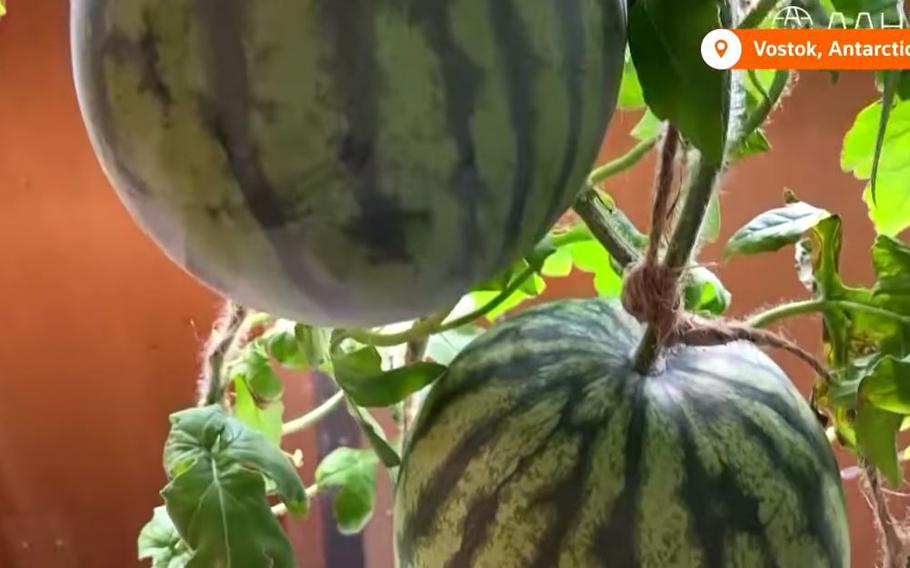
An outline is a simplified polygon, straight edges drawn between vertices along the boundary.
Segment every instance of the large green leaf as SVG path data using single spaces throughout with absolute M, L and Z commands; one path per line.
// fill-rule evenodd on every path
M 845 137 L 841 154 L 841 165 L 844 171 L 853 173 L 858 179 L 868 180 L 872 177 L 873 167 L 877 162 L 877 174 L 875 200 L 871 194 L 871 184 L 867 185 L 864 198 L 869 208 L 870 216 L 879 232 L 883 234 L 894 235 L 910 226 L 910 101 L 901 101 L 894 105 L 887 120 L 887 129 L 881 139 L 879 158 L 876 162 L 876 150 L 881 130 L 883 104 L 879 101 L 863 109 L 857 116 L 853 125 Z
M 142 528 L 138 538 L 138 556 L 140 560 L 148 559 L 152 560 L 152 568 L 182 568 L 188 565 L 192 553 L 180 537 L 164 506 L 154 508 L 152 519 Z
M 899 240 L 888 236 L 879 236 L 874 244 L 872 254 L 877 276 L 877 281 L 873 292 L 887 304 L 907 307 L 906 313 L 910 316 L 910 247 Z
M 863 379 L 859 387 L 859 395 L 861 399 L 883 410 L 910 416 L 910 357 L 899 359 L 889 355 L 880 359 Z
M 886 477 L 893 487 L 899 487 L 902 477 L 902 472 L 898 460 L 896 440 L 903 418 L 900 414 L 889 412 L 870 405 L 859 408 L 854 426 L 855 428 L 857 444 L 864 457 L 879 469 Z
M 336 489 L 332 503 L 334 515 L 339 529 L 344 535 L 360 532 L 372 516 L 375 501 L 377 456 L 373 451 L 340 446 L 324 458 L 316 469 L 315 476 L 317 486 L 320 492 L 329 489 Z
M 727 126 L 727 104 L 728 73 L 715 70 L 706 65 L 701 57 L 701 41 L 708 32 L 722 27 L 720 4 L 715 0 L 639 0 L 630 7 L 629 22 L 629 39 L 631 52 L 647 106 L 660 118 L 672 122 L 702 153 L 705 159 L 718 164 L 723 158 Z
M 445 371 L 446 367 L 437 363 L 417 362 L 387 371 L 382 370 L 380 353 L 373 347 L 365 347 L 353 352 L 340 355 L 332 360 L 336 380 L 352 401 L 361 406 L 368 407 L 383 407 L 392 405 L 402 401 L 412 394 L 420 390 L 435 380 Z
M 727 243 L 725 251 L 726 255 L 749 254 L 775 251 L 785 246 L 797 243 L 805 234 L 823 220 L 832 216 L 830 212 L 815 207 L 803 202 L 797 202 L 785 206 L 767 211 L 755 217 L 733 235 Z
M 188 567 L 207 568 L 213 566 L 259 566 L 294 567 L 292 550 L 266 499 L 266 477 L 272 481 L 280 497 L 292 513 L 301 514 L 307 510 L 307 494 L 294 468 L 278 447 L 224 412 L 218 405 L 181 411 L 171 416 L 171 431 L 165 444 L 164 463 L 170 481 L 162 492 L 169 515 L 182 538 L 193 552 Z

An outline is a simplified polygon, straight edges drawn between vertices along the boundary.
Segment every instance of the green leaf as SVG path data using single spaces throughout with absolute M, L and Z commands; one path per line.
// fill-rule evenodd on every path
M 240 357 L 229 365 L 229 376 L 235 380 L 242 380 L 246 385 L 250 393 L 257 403 L 262 405 L 279 400 L 283 393 L 283 383 L 272 367 L 270 359 L 263 341 L 256 340 L 249 344 L 241 353 Z
M 376 454 L 372 451 L 340 446 L 324 458 L 316 469 L 315 476 L 317 486 L 320 492 L 327 489 L 337 489 L 333 501 L 333 511 L 339 530 L 343 534 L 352 534 L 360 532 L 368 522 L 373 512 L 375 499 L 376 485 L 375 471 L 377 462 Z
M 857 116 L 853 125 L 845 137 L 841 154 L 841 165 L 843 170 L 862 180 L 869 180 L 877 162 L 875 200 L 872 199 L 871 184 L 867 185 L 864 198 L 869 208 L 870 216 L 880 234 L 895 235 L 910 226 L 910 150 L 910 101 L 902 101 L 893 106 L 887 120 L 887 129 L 882 137 L 879 157 L 876 162 L 876 148 L 882 122 L 882 104 L 881 100 L 863 109 Z
M 731 294 L 725 287 L 719 278 L 711 271 L 703 267 L 697 267 L 687 272 L 684 291 L 686 308 L 691 311 L 704 312 L 716 315 L 721 315 L 728 309 L 732 300 Z
M 617 105 L 620 109 L 627 110 L 635 110 L 645 106 L 642 91 L 630 53 L 627 48 L 626 53 L 620 90 Z
M 806 232 L 815 227 L 819 222 L 832 216 L 830 212 L 815 207 L 803 202 L 796 202 L 783 207 L 770 210 L 758 215 L 735 233 L 726 244 L 725 255 L 744 254 L 752 254 L 779 250 L 784 246 L 798 242 Z
M 899 487 L 902 477 L 902 472 L 898 461 L 896 439 L 902 420 L 903 416 L 868 405 L 861 407 L 858 411 L 854 426 L 856 434 L 857 444 L 862 455 L 867 459 L 885 475 L 892 487 Z
M 245 381 L 238 377 L 234 381 L 235 398 L 233 408 L 233 415 L 248 427 L 259 432 L 276 445 L 280 444 L 282 432 L 284 405 L 281 401 L 266 403 L 262 406 L 258 404 L 247 387 Z
M 296 335 L 296 323 L 290 320 L 280 319 L 262 335 L 268 353 L 284 367 L 294 370 L 306 370 L 309 365 L 300 348 Z
M 359 369 L 354 371 L 342 360 L 358 354 L 358 351 L 335 361 L 336 380 L 352 401 L 363 407 L 385 407 L 401 402 L 414 393 L 426 387 L 442 375 L 446 367 L 437 363 L 417 362 L 384 372 L 381 371 L 369 374 L 361 373 Z
M 427 350 L 427 355 L 434 361 L 442 365 L 449 365 L 461 351 L 475 339 L 484 333 L 485 330 L 475 325 L 467 325 L 459 328 L 431 336 L 428 341 Z
M 549 277 L 566 277 L 571 273 L 573 265 L 571 251 L 566 247 L 562 247 L 546 259 L 541 269 L 542 274 Z
M 165 444 L 164 463 L 170 481 L 162 492 L 169 515 L 182 538 L 192 550 L 192 558 L 186 566 L 204 568 L 215 566 L 259 566 L 294 567 L 292 550 L 266 499 L 266 478 L 270 479 L 289 511 L 300 515 L 307 510 L 307 494 L 294 468 L 278 447 L 224 412 L 218 405 L 181 411 L 171 416 L 171 431 Z
M 712 69 L 703 62 L 700 49 L 702 40 L 708 32 L 722 27 L 719 3 L 714 0 L 639 0 L 631 6 L 629 16 L 629 39 L 631 52 L 642 88 L 645 102 L 655 115 L 676 125 L 682 134 L 696 146 L 707 160 L 718 164 L 723 158 L 727 125 L 726 115 L 728 104 L 725 100 L 728 80 L 726 73 Z
M 602 297 L 619 297 L 622 287 L 622 278 L 614 269 L 612 260 L 609 254 L 598 241 L 591 240 L 572 244 L 570 248 L 575 266 L 582 271 L 595 274 L 593 284 L 598 295 Z
M 365 409 L 359 407 L 349 401 L 348 406 L 349 412 L 361 428 L 367 438 L 367 440 L 381 462 L 388 468 L 398 467 L 401 463 L 401 459 L 397 451 L 389 444 L 385 435 L 380 425 L 370 413 Z
M 634 127 L 630 134 L 635 138 L 640 141 L 648 140 L 658 135 L 663 122 L 648 109 Z
M 878 297 L 883 298 L 886 304 L 905 306 L 907 309 L 906 313 L 910 316 L 910 246 L 895 238 L 886 236 L 879 236 L 875 242 L 872 253 L 877 279 L 874 289 L 874 294 Z
M 910 357 L 899 359 L 892 356 L 885 356 L 876 363 L 869 373 L 863 378 L 859 388 L 859 394 L 860 398 L 880 409 L 904 415 L 910 415 Z
M 139 560 L 152 559 L 152 568 L 182 568 L 187 566 L 192 553 L 180 537 L 164 506 L 154 508 L 152 519 L 142 528 L 138 538 L 138 556 Z

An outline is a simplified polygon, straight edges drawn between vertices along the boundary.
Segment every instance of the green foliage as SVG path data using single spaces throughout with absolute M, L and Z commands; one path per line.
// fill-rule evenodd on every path
M 648 109 L 646 111 L 630 133 L 633 137 L 641 141 L 650 139 L 656 136 L 660 133 L 661 121 L 653 112 Z
M 281 451 L 261 435 L 226 414 L 222 407 L 212 406 L 181 411 L 171 416 L 172 428 L 165 445 L 164 464 L 170 481 L 162 492 L 170 516 L 178 532 L 192 552 L 187 567 L 232 566 L 261 566 L 292 567 L 294 562 L 290 546 L 266 499 L 266 478 L 273 483 L 280 497 L 292 513 L 301 514 L 307 510 L 307 494 L 293 467 Z
M 239 377 L 234 379 L 234 391 L 235 395 L 233 409 L 233 415 L 248 427 L 258 432 L 277 445 L 280 444 L 283 420 L 284 404 L 280 400 L 269 402 L 258 402 L 248 388 L 246 382 Z
M 813 228 L 822 220 L 831 217 L 831 213 L 802 202 L 796 202 L 783 207 L 767 211 L 757 216 L 736 232 L 727 243 L 725 251 L 727 255 L 748 254 L 775 251 L 787 245 L 795 244 L 803 237 L 805 233 Z
M 180 537 L 164 506 L 154 508 L 152 519 L 142 528 L 138 538 L 138 556 L 139 560 L 148 559 L 152 560 L 152 568 L 182 568 L 187 565 L 192 553 Z
M 367 440 L 379 459 L 386 467 L 391 468 L 397 467 L 400 463 L 400 457 L 398 453 L 389 443 L 381 426 L 371 414 L 367 410 L 349 402 L 348 408 L 351 415 L 359 425 L 366 436 Z
M 886 411 L 871 405 L 866 405 L 858 409 L 855 425 L 856 440 L 859 451 L 886 476 L 889 482 L 895 487 L 900 485 L 902 474 L 896 450 L 897 433 L 902 421 L 901 415 Z
M 315 472 L 316 485 L 320 492 L 331 489 L 336 490 L 332 502 L 333 512 L 339 529 L 344 535 L 360 532 L 372 516 L 374 507 L 376 486 L 375 472 L 378 461 L 375 453 L 371 450 L 356 449 L 347 447 L 338 447 L 322 460 Z
M 703 267 L 695 267 L 687 272 L 684 290 L 685 305 L 688 310 L 716 315 L 721 315 L 728 309 L 732 301 L 732 296 L 715 273 Z
M 908 275 L 910 250 L 900 241 L 887 237 L 877 239 L 872 252 L 878 280 L 872 289 L 848 287 L 842 282 L 838 269 L 841 240 L 841 223 L 837 216 L 823 217 L 798 245 L 802 277 L 816 298 L 825 302 L 823 335 L 829 366 L 835 371 L 833 383 L 820 382 L 816 387 L 816 401 L 831 412 L 841 442 L 857 451 L 885 474 L 892 484 L 899 482 L 901 471 L 897 464 L 896 434 L 905 417 L 899 402 L 905 388 L 902 383 L 905 379 L 903 360 L 910 352 L 910 313 L 904 307 L 910 305 L 910 295 L 903 285 Z
M 845 136 L 841 156 L 841 167 L 861 180 L 870 180 L 875 169 L 876 177 L 875 200 L 872 199 L 871 182 L 866 188 L 864 198 L 869 208 L 870 216 L 879 232 L 883 234 L 894 235 L 910 226 L 910 193 L 906 185 L 910 175 L 910 101 L 900 101 L 892 107 L 887 119 L 883 120 L 883 106 L 881 100 L 865 108 L 858 114 L 852 127 Z
M 630 48 L 646 102 L 655 115 L 676 125 L 682 134 L 696 146 L 707 160 L 717 164 L 723 158 L 727 125 L 725 118 L 727 74 L 708 67 L 701 58 L 700 47 L 703 37 L 712 30 L 723 27 L 720 16 L 720 6 L 716 0 L 640 0 L 631 5 L 629 17 L 629 36 Z
M 236 381 L 243 381 L 250 394 L 258 403 L 265 404 L 279 400 L 283 392 L 283 383 L 273 369 L 269 355 L 263 342 L 258 340 L 249 344 L 238 358 L 230 364 L 228 374 Z
M 356 351 L 342 355 L 333 361 L 336 381 L 344 390 L 350 400 L 363 407 L 384 407 L 399 403 L 412 394 L 422 389 L 434 381 L 445 371 L 446 367 L 437 363 L 417 362 L 384 372 L 381 367 L 381 356 L 374 347 L 365 347 Z
M 627 48 L 624 65 L 622 80 L 617 103 L 619 108 L 626 110 L 637 110 L 645 106 L 642 90 L 630 53 Z

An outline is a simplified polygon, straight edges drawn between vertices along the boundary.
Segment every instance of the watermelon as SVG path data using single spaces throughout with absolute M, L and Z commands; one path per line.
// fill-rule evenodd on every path
M 633 370 L 630 356 L 643 332 L 640 325 L 617 304 L 601 300 L 575 300 L 549 304 L 524 313 L 486 333 L 464 350 L 430 392 L 406 446 L 395 498 L 396 537 L 401 568 L 781 567 L 847 567 L 850 561 L 848 528 L 838 468 L 817 418 L 782 371 L 756 347 L 748 343 L 672 349 L 654 374 L 644 377 Z
M 564 211 L 582 185 L 599 148 L 617 96 L 625 49 L 625 0 L 73 0 L 71 24 L 75 80 L 81 109 L 95 150 L 125 206 L 170 258 L 217 291 L 249 306 L 309 323 L 329 325 L 373 325 L 415 317 L 454 302 L 475 283 L 486 279 L 527 251 Z

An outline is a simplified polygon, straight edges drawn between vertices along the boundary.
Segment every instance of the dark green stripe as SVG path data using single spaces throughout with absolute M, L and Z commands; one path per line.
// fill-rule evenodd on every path
M 488 190 L 477 169 L 475 146 L 470 126 L 483 76 L 481 69 L 473 63 L 463 48 L 457 44 L 452 30 L 451 15 L 454 0 L 442 0 L 435 2 L 416 2 L 412 8 L 412 16 L 421 24 L 430 47 L 435 53 L 440 65 L 446 110 L 446 122 L 450 135 L 455 142 L 458 158 L 451 175 L 450 184 L 459 201 L 460 226 L 462 243 L 459 252 L 460 257 L 456 269 L 457 274 L 471 275 L 475 273 L 474 263 L 478 259 L 477 252 L 482 249 L 478 220 L 478 201 Z
M 680 448 L 683 454 L 683 477 L 678 496 L 685 503 L 692 522 L 692 537 L 704 554 L 703 567 L 708 568 L 724 568 L 727 553 L 726 545 L 731 533 L 740 532 L 746 533 L 758 539 L 761 555 L 767 568 L 775 568 L 772 552 L 759 516 L 760 500 L 742 490 L 737 483 L 737 472 L 730 469 L 722 455 L 722 472 L 717 476 L 711 476 L 706 470 L 698 454 L 698 446 L 690 419 L 680 406 L 684 400 L 688 403 L 694 402 L 693 396 L 684 395 L 666 381 L 654 384 L 652 388 L 665 391 L 666 395 L 653 398 L 653 402 L 660 405 L 662 414 L 672 418 L 680 437 Z M 713 417 L 718 405 L 708 404 L 698 406 L 700 417 Z
M 346 235 L 368 250 L 368 261 L 379 264 L 411 261 L 405 230 L 410 222 L 427 223 L 429 219 L 425 211 L 409 211 L 404 208 L 397 197 L 383 193 L 381 185 L 383 174 L 379 157 L 378 138 L 380 126 L 379 104 L 385 87 L 376 58 L 377 53 L 374 25 L 380 3 L 375 0 L 316 0 L 317 19 L 324 39 L 331 47 L 332 55 L 322 66 L 326 76 L 331 78 L 337 110 L 345 119 L 345 134 L 338 140 L 333 141 L 337 150 L 337 158 L 347 174 L 346 181 L 357 204 L 357 212 L 344 228 Z
M 313 294 L 322 297 L 338 297 L 339 292 L 335 288 L 317 280 L 299 251 L 302 236 L 291 230 L 291 223 L 284 206 L 266 174 L 251 126 L 255 103 L 251 87 L 245 49 L 246 12 L 251 5 L 244 0 L 196 0 L 198 19 L 203 25 L 203 51 L 210 89 L 199 101 L 201 112 L 213 138 L 222 149 L 229 168 L 239 187 L 248 208 L 262 229 L 284 270 L 295 284 Z
M 538 229 L 541 234 L 547 231 L 566 206 L 566 196 L 575 194 L 580 188 L 568 186 L 576 166 L 584 110 L 583 89 L 585 76 L 586 56 L 585 42 L 586 38 L 584 16 L 581 5 L 582 0 L 551 0 L 554 7 L 564 51 L 563 67 L 568 105 L 568 135 L 556 184 L 547 210 L 546 225 Z
M 412 515 L 403 519 L 402 529 L 399 534 L 400 555 L 406 566 L 413 553 L 409 546 L 418 544 L 419 540 L 433 532 L 440 508 L 444 505 L 451 495 L 451 491 L 480 449 L 495 439 L 501 432 L 501 425 L 511 416 L 525 411 L 554 394 L 554 388 L 530 388 L 508 408 L 503 408 L 501 413 L 474 424 L 473 430 L 460 441 L 447 455 L 445 461 L 438 465 L 427 486 L 421 491 L 417 501 L 419 505 Z M 424 433 L 432 427 L 435 417 L 426 415 L 422 410 L 420 420 L 409 441 L 406 454 L 414 453 Z M 400 485 L 407 485 L 407 479 L 400 479 Z
M 730 378 L 699 368 L 678 365 L 677 370 L 691 374 L 695 377 L 688 386 L 693 391 L 688 395 L 689 400 L 701 398 L 708 399 L 720 388 L 730 388 L 746 399 L 751 400 L 766 407 L 788 425 L 791 430 L 800 436 L 815 455 L 831 454 L 830 447 L 821 432 L 820 427 L 816 421 L 807 421 L 796 405 L 781 393 L 766 390 L 744 382 L 731 383 Z M 730 404 L 731 401 L 718 398 L 718 405 Z M 739 366 L 748 373 L 751 367 Z M 756 363 L 753 359 L 750 363 L 753 369 Z
M 642 459 L 648 402 L 644 392 L 646 381 L 640 380 L 631 383 L 632 392 L 629 396 L 630 416 L 624 454 L 624 483 L 621 491 L 614 500 L 612 509 L 609 516 L 598 530 L 599 538 L 596 538 L 594 554 L 604 568 L 630 567 L 639 566 L 639 550 L 640 544 L 637 533 L 639 514 L 638 508 L 642 479 Z
M 566 544 L 565 540 L 572 529 L 576 527 L 586 500 L 590 497 L 588 493 L 595 455 L 595 442 L 600 434 L 609 430 L 614 413 L 592 422 L 577 424 L 573 424 L 575 409 L 583 403 L 587 395 L 585 389 L 576 387 L 571 392 L 571 397 L 564 406 L 558 430 L 573 434 L 579 438 L 579 446 L 577 458 L 570 473 L 558 482 L 533 498 L 532 505 L 549 507 L 546 513 L 550 522 L 537 540 L 535 555 L 527 568 L 552 568 L 558 566 L 561 552 Z M 620 381 L 615 381 L 618 391 L 623 387 Z
M 516 151 L 510 211 L 504 227 L 505 238 L 498 264 L 505 265 L 523 251 L 516 251 L 515 247 L 522 234 L 525 209 L 535 182 L 533 178 L 537 156 L 534 142 L 537 128 L 537 117 L 532 101 L 534 97 L 534 77 L 538 72 L 540 65 L 533 51 L 527 28 L 514 0 L 497 0 L 488 2 L 491 25 L 497 42 L 509 105 L 509 117 L 515 140 Z
M 501 498 L 501 492 L 515 479 L 525 473 L 528 469 L 540 455 L 546 452 L 551 441 L 564 425 L 562 418 L 540 441 L 531 451 L 520 458 L 514 470 L 497 483 L 496 487 L 490 495 L 482 495 L 472 500 L 467 507 L 467 513 L 462 530 L 462 546 L 447 564 L 445 568 L 472 568 L 474 564 L 474 557 L 479 550 L 487 541 L 487 536 L 492 525 L 495 520 Z M 566 405 L 562 410 L 562 417 L 566 416 Z M 570 398 L 577 399 L 577 393 L 573 394 Z
M 807 463 L 799 464 L 792 449 L 780 446 L 784 442 L 773 437 L 747 413 L 730 405 L 722 409 L 713 404 L 708 408 L 696 399 L 690 399 L 690 403 L 695 403 L 699 415 L 706 416 L 728 416 L 730 420 L 744 428 L 752 439 L 760 446 L 767 455 L 769 460 L 793 488 L 801 503 L 800 509 L 806 516 L 807 528 L 809 533 L 816 538 L 828 561 L 828 566 L 839 566 L 847 553 L 843 548 L 843 544 L 837 527 L 843 520 L 838 518 L 830 518 L 826 515 L 830 505 L 822 489 L 825 485 L 821 482 L 825 477 L 832 483 L 840 487 L 839 471 L 830 448 L 826 447 L 823 455 L 815 454 L 815 448 L 810 447 L 808 451 L 824 465 L 820 466 L 811 460 Z

